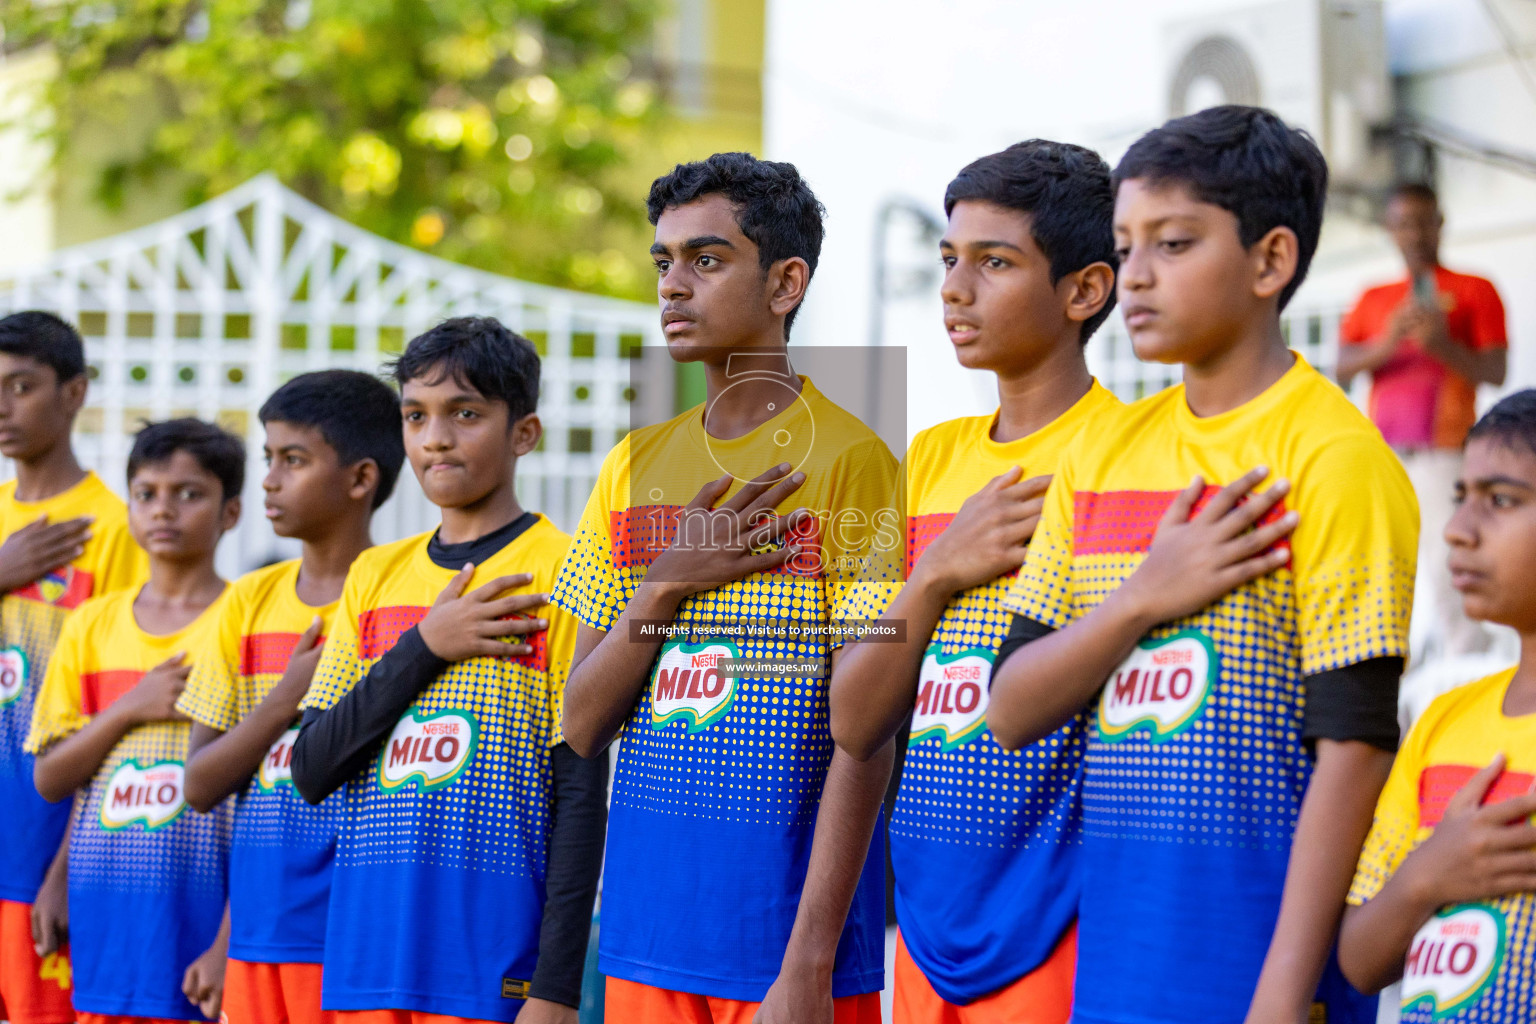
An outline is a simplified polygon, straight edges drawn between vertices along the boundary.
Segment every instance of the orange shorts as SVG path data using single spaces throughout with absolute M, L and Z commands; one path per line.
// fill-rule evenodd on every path
M 82 1012 L 78 1016 L 78 1024 L 192 1024 L 189 1021 L 114 1015 L 106 1015 Z
M 13 1024 L 71 1024 L 76 1018 L 72 1005 L 72 971 L 67 947 L 40 959 L 36 954 L 31 929 L 31 904 L 0 900 L 0 1020 L 8 1020 Z
M 1075 922 L 1045 962 L 1032 972 L 1003 988 L 964 1006 L 950 1004 L 940 997 L 911 957 L 898 931 L 893 1010 L 894 1024 L 1065 1024 L 1071 1015 L 1077 944 L 1077 928 Z
M 221 1024 L 334 1024 L 335 1014 L 321 1009 L 322 964 L 286 963 L 278 964 L 246 962 L 231 958 L 227 963 Z
M 717 998 L 678 992 L 609 977 L 606 984 L 605 1001 L 605 1019 L 620 1024 L 644 1022 L 648 1024 L 750 1024 L 761 1003 Z M 834 1024 L 882 1024 L 880 992 L 834 999 Z
M 347 1011 L 335 1011 L 330 1019 L 337 1024 L 493 1024 L 493 1023 L 452 1016 L 435 1014 L 408 1010 L 387 1009 L 381 1010 Z

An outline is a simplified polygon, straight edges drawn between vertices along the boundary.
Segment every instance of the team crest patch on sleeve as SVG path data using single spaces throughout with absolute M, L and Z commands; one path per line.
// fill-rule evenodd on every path
M 99 815 L 101 827 L 110 831 L 120 831 L 138 823 L 148 830 L 161 828 L 176 820 L 186 809 L 184 794 L 184 764 L 178 761 L 161 761 L 145 766 L 132 759 L 120 764 L 110 778 L 102 794 Z
M 1441 910 L 1420 929 L 1411 942 L 1402 980 L 1401 1000 L 1404 1011 L 1416 1005 L 1430 1011 L 1436 1020 L 1451 1016 L 1479 1000 L 1499 973 L 1506 946 L 1506 923 L 1500 911 L 1486 904 L 1465 904 Z
M 918 687 L 908 747 L 932 740 L 938 740 L 945 751 L 968 744 L 985 730 L 989 695 L 989 684 L 996 652 L 983 648 L 972 648 L 946 656 L 937 643 L 927 648 L 920 670 Z
M 422 713 L 412 709 L 397 724 L 380 754 L 379 781 L 382 790 L 393 791 L 415 782 L 423 793 L 451 784 L 468 766 L 478 748 L 478 720 L 467 710 L 448 709 L 432 714 Z
M 1205 708 L 1219 668 L 1219 658 L 1212 642 L 1202 632 L 1188 629 L 1158 640 L 1143 641 L 1108 678 L 1099 704 L 1098 725 L 1102 739 L 1116 743 L 1138 729 L 1146 730 L 1155 744 L 1186 730 Z
M 741 658 L 741 650 L 736 644 L 723 640 L 707 640 L 702 642 L 668 641 L 660 649 L 652 680 L 651 726 L 658 731 L 674 721 L 685 722 L 688 732 L 696 733 L 716 723 L 728 714 L 734 702 L 738 679 L 721 671 L 720 660 Z
M 16 700 L 24 690 L 27 681 L 28 669 L 28 660 L 23 650 L 15 645 L 0 650 L 0 706 L 4 706 Z
M 283 786 L 292 787 L 292 758 L 294 746 L 299 733 L 298 727 L 290 727 L 270 746 L 258 769 L 257 778 L 258 788 L 265 793 L 271 793 Z

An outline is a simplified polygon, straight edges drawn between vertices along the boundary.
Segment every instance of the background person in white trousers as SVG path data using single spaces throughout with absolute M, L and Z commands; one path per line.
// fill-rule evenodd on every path
M 1460 596 L 1451 588 L 1443 532 L 1450 515 L 1462 444 L 1475 419 L 1476 388 L 1480 384 L 1501 385 L 1507 370 L 1507 339 L 1504 306 L 1493 284 L 1485 278 L 1455 272 L 1440 265 L 1439 250 L 1443 218 L 1434 191 L 1423 184 L 1403 184 L 1394 189 L 1385 209 L 1385 225 L 1402 255 L 1406 271 L 1404 278 L 1366 290 L 1341 326 L 1338 378 L 1346 387 L 1357 373 L 1371 373 L 1370 416 L 1402 459 L 1418 498 L 1421 514 L 1419 565 L 1410 645 L 1412 667 L 1487 652 L 1495 641 L 1492 632 L 1462 614 Z

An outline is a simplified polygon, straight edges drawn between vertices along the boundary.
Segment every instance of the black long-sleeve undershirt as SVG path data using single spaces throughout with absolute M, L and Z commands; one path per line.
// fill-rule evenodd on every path
M 546 903 L 541 923 L 538 959 L 531 983 L 529 996 L 575 1007 L 580 1005 L 585 958 L 603 857 L 606 828 L 609 751 L 585 760 L 563 741 L 552 751 L 554 823 L 547 853 Z
M 450 664 L 432 653 L 413 626 L 373 665 L 357 685 L 328 710 L 310 709 L 304 713 L 292 756 L 292 777 L 296 789 L 305 800 L 316 805 L 356 776 L 373 761 L 388 736 L 417 698 Z

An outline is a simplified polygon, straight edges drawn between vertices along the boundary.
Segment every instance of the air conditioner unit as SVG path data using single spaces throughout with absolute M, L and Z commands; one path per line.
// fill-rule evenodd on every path
M 1313 135 L 1329 161 L 1332 184 L 1347 190 L 1367 189 L 1384 185 L 1391 174 L 1390 154 L 1372 146 L 1371 128 L 1390 120 L 1393 110 L 1381 0 L 1283 0 L 1273 3 L 1168 22 L 1164 29 L 1167 58 L 1167 115 L 1172 118 L 1225 102 L 1265 106 Z

